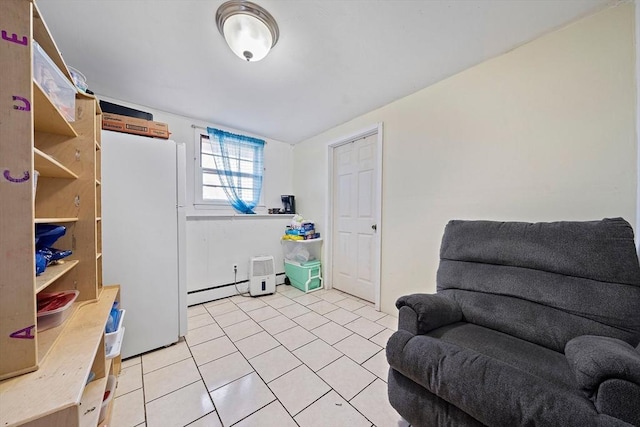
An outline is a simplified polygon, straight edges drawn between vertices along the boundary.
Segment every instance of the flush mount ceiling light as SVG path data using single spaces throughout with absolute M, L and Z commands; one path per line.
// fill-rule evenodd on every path
M 223 3 L 218 9 L 216 15 L 217 26 L 232 51 L 243 60 L 254 62 L 263 59 L 278 41 L 279 31 L 276 21 L 264 8 L 252 2 L 240 0 L 234 0 Z

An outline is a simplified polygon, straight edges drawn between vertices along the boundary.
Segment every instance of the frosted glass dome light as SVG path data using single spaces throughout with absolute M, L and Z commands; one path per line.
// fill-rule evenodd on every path
M 220 32 L 224 37 L 231 50 L 240 58 L 247 61 L 254 62 L 263 59 L 277 42 L 279 34 L 278 28 L 274 19 L 266 10 L 251 2 L 238 0 L 232 0 L 221 5 L 218 10 L 216 16 L 217 25 Z

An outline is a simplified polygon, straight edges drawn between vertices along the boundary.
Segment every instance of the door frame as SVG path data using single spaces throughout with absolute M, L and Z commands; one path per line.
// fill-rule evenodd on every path
M 326 278 L 324 282 L 329 284 L 328 289 L 333 288 L 332 278 L 333 262 L 333 212 L 335 195 L 333 190 L 334 156 L 334 149 L 340 146 L 371 135 L 377 135 L 376 146 L 376 166 L 377 170 L 375 188 L 376 199 L 375 218 L 377 229 L 374 235 L 374 239 L 376 250 L 373 261 L 374 265 L 373 270 L 375 309 L 380 311 L 381 279 L 381 251 L 382 213 L 382 201 L 383 145 L 383 123 L 379 122 L 339 138 L 327 144 L 328 164 L 327 208 L 325 221 L 326 225 L 326 235 L 324 249 L 324 257 L 327 261 L 324 265 L 324 273 Z

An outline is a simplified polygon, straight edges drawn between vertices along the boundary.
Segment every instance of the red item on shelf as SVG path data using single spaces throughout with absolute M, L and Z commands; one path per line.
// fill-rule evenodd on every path
M 71 308 L 80 292 L 76 290 L 65 291 L 53 293 L 41 293 L 37 295 L 37 328 L 39 332 L 61 325 L 72 312 Z
M 37 295 L 37 313 L 44 313 L 56 310 L 68 304 L 71 300 L 75 298 L 75 294 L 71 292 L 58 292 L 56 293 L 41 293 Z

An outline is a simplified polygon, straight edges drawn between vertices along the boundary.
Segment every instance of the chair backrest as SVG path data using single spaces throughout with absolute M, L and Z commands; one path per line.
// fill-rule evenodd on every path
M 558 351 L 563 352 L 566 342 L 578 335 L 598 335 L 619 338 L 635 346 L 640 342 L 640 269 L 631 226 L 622 217 L 598 221 L 537 223 L 451 220 L 446 227 L 441 246 L 437 283 L 438 292 L 455 299 L 461 306 L 466 321 L 504 332 Z

